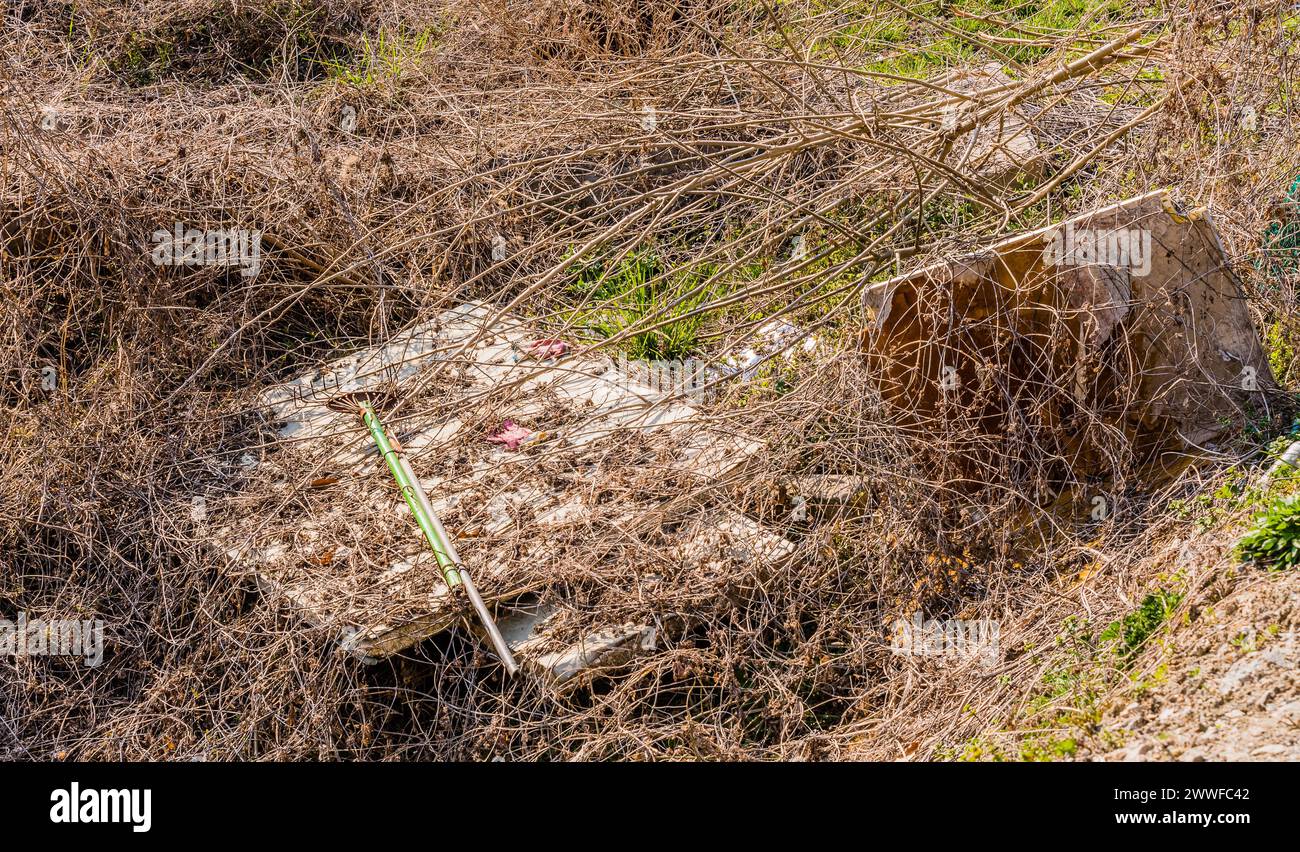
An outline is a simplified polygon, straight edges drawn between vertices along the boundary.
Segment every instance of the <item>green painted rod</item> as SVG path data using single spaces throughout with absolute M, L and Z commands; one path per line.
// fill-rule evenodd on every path
M 509 676 L 518 672 L 518 666 L 509 647 L 479 594 L 469 572 L 463 565 L 452 540 L 446 531 L 401 449 L 390 441 L 371 403 L 363 402 L 359 404 L 362 418 L 400 488 L 405 500 L 435 555 L 449 589 L 463 588 Z
M 372 405 L 368 402 L 361 404 L 362 418 L 388 466 L 402 493 L 406 503 L 421 529 L 438 562 L 444 578 L 450 589 L 462 585 L 454 553 L 446 539 L 441 534 L 440 526 L 421 500 L 422 491 L 398 450 L 393 447 Z

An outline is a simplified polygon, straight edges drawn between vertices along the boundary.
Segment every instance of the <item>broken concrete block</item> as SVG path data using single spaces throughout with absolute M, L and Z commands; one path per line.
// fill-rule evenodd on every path
M 685 564 L 708 565 L 720 559 L 775 566 L 788 560 L 796 549 L 794 543 L 738 513 L 723 511 L 710 514 L 707 518 L 697 520 L 690 524 L 680 543 L 668 547 L 666 553 L 672 560 Z
M 608 627 L 592 632 L 573 643 L 556 643 L 549 634 L 559 607 L 555 605 L 525 600 L 514 604 L 500 616 L 499 626 L 503 636 L 525 670 L 556 687 L 562 687 L 584 671 L 623 664 L 637 654 L 657 650 L 657 629 L 651 626 L 631 623 Z
M 290 602 L 307 622 L 342 633 L 346 649 L 369 662 L 396 654 L 463 620 L 464 610 L 445 585 L 367 432 L 354 415 L 326 405 L 337 394 L 365 391 L 401 396 L 407 408 L 390 422 L 437 511 L 454 535 L 485 601 L 498 605 L 545 586 L 551 579 L 547 566 L 556 548 L 580 546 L 597 559 L 604 544 L 589 532 L 606 524 L 625 524 L 659 506 L 661 497 L 604 502 L 592 498 L 590 481 L 598 475 L 631 482 L 672 474 L 709 484 L 755 455 L 761 446 L 699 416 L 698 408 L 633 383 L 612 370 L 608 358 L 566 352 L 530 324 L 483 303 L 467 303 L 366 349 L 335 359 L 292 380 L 263 390 L 257 401 L 267 429 L 252 435 L 229 475 L 240 484 L 236 498 L 222 503 L 223 522 L 209 538 L 233 572 L 254 574 L 263 589 Z M 558 408 L 537 453 L 529 443 L 510 451 L 483 440 L 483 424 L 524 417 L 543 418 Z M 589 664 L 633 640 L 597 636 L 573 654 L 548 646 L 560 671 Z M 627 453 L 630 436 L 641 436 L 660 452 Z M 752 534 L 741 520 L 730 519 L 723 530 L 730 536 Z
M 980 124 L 954 141 L 947 165 L 976 173 L 1002 186 L 1008 186 L 1020 177 L 1040 177 L 1043 166 L 1043 154 L 1030 125 L 1021 113 L 1012 109 L 996 118 Z M 963 95 L 972 95 L 983 90 L 1015 83 L 1001 69 L 999 63 L 991 63 L 979 69 L 959 69 L 935 80 L 934 84 Z M 956 128 L 964 118 L 964 111 L 973 105 L 956 102 L 942 111 L 941 129 Z
M 1165 192 L 1155 192 L 1000 242 L 970 256 L 922 269 L 867 288 L 864 301 L 870 320 L 861 342 L 878 392 L 897 415 L 898 426 L 943 451 L 955 474 L 983 482 L 1015 471 L 1052 487 L 1138 468 L 1156 476 L 1173 474 L 1187 458 L 1249 414 L 1266 409 L 1266 393 L 1276 388 L 1244 300 L 1207 212 L 1182 212 Z
M 539 656 L 534 663 L 536 669 L 546 674 L 557 685 L 563 684 L 582 672 L 593 668 L 620 665 L 638 653 L 656 650 L 656 628 L 644 625 L 627 624 L 621 626 L 593 632 L 567 648 Z

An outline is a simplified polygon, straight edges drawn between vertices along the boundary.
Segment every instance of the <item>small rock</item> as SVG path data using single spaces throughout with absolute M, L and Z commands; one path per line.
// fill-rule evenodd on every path
M 1207 760 L 1207 754 L 1205 750 L 1200 748 L 1191 748 L 1181 754 L 1179 760 L 1183 762 L 1203 762 Z
M 1253 678 L 1266 665 L 1273 661 L 1262 655 L 1245 657 L 1233 664 L 1218 684 L 1218 691 L 1226 696 Z
M 1153 747 L 1151 743 L 1141 743 L 1127 749 L 1123 757 L 1123 762 L 1140 762 L 1150 759 L 1147 755 L 1152 751 Z
M 1295 722 L 1300 720 L 1300 700 L 1296 700 L 1283 705 L 1274 711 L 1273 715 L 1283 720 L 1291 721 Z
M 1172 722 L 1184 716 L 1189 712 L 1187 708 L 1182 708 L 1171 706 L 1161 710 L 1158 716 L 1158 722 L 1165 724 Z

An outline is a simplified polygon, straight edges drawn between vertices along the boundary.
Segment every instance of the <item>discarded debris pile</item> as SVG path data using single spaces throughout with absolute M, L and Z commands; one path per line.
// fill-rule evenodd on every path
M 1166 193 L 1156 192 L 1005 241 L 957 261 L 925 269 L 870 288 L 865 297 L 872 320 L 862 342 L 878 389 L 906 430 L 932 448 L 932 473 L 977 488 L 986 483 L 1027 484 L 1035 500 L 1049 500 L 1069 486 L 1139 474 L 1148 482 L 1162 480 L 1250 414 L 1266 411 L 1274 383 L 1236 278 L 1230 270 L 1207 213 L 1179 211 Z
M 566 357 L 563 343 L 544 340 L 483 304 L 455 308 L 383 345 L 262 393 L 268 426 L 275 427 L 256 457 L 252 446 L 242 462 L 252 469 L 245 490 L 224 500 L 215 539 L 237 569 L 253 569 L 264 586 L 286 596 L 312 623 L 336 628 L 349 648 L 370 659 L 397 653 L 457 622 L 465 614 L 454 605 L 429 549 L 411 535 L 415 523 L 364 431 L 347 415 L 328 406 L 339 395 L 403 393 L 390 423 L 438 514 L 456 539 L 486 601 L 504 603 L 573 577 L 567 566 L 579 567 L 586 580 L 600 576 L 602 564 L 629 573 L 612 579 L 621 592 L 653 600 L 655 586 L 712 597 L 716 579 L 741 570 L 766 570 L 793 550 L 791 544 L 740 515 L 709 506 L 708 487 L 751 455 L 759 446 L 708 427 L 689 406 L 669 401 L 623 376 L 603 356 Z M 530 635 L 519 641 L 524 653 L 571 676 L 582 655 Z M 628 628 L 640 635 L 652 626 L 601 628 L 587 643 L 619 645 Z M 664 507 L 682 494 L 694 494 L 693 503 Z M 552 613 L 564 604 L 542 594 Z M 503 422 L 514 440 L 500 440 Z

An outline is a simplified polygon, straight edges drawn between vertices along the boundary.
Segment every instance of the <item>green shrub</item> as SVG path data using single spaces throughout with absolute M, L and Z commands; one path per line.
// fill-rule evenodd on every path
M 1290 568 L 1300 563 L 1300 495 L 1293 495 L 1273 502 L 1263 514 L 1256 517 L 1251 528 L 1236 545 L 1236 555 L 1241 561 L 1278 569 Z

